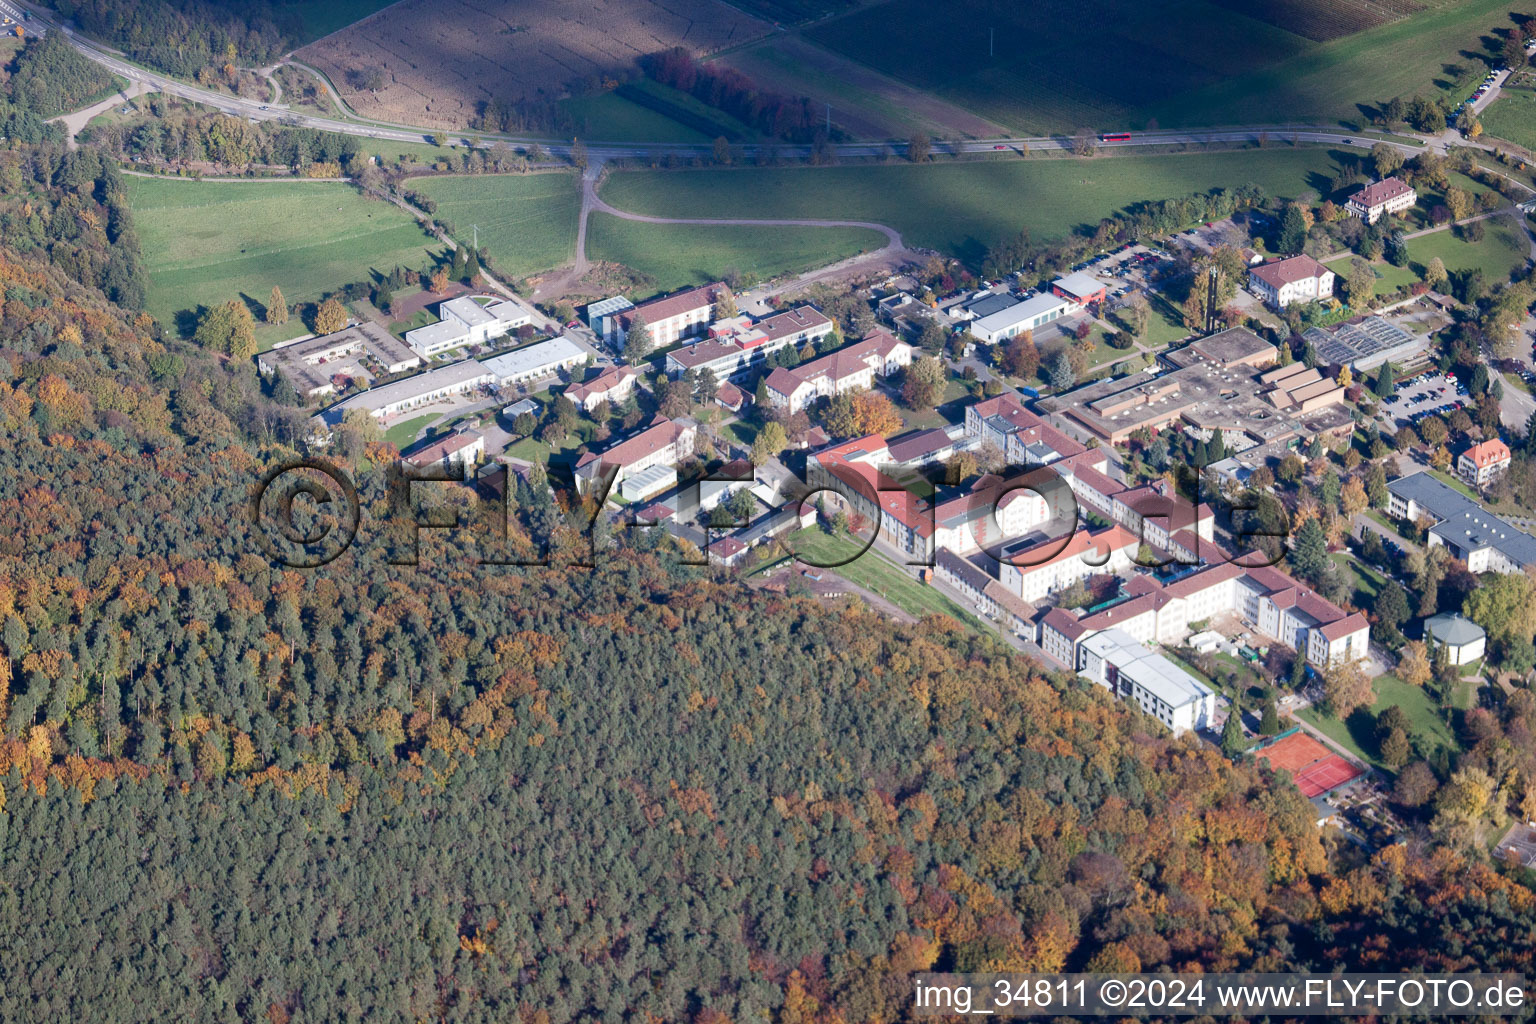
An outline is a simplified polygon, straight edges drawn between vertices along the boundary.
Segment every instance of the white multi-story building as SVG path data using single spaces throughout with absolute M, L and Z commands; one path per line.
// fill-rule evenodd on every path
M 658 415 L 644 431 L 611 447 L 600 454 L 588 452 L 577 462 L 574 474 L 579 490 L 584 494 L 603 478 L 605 471 L 611 469 L 616 472 L 611 485 L 618 488 L 628 478 L 655 467 L 663 467 L 675 470 L 683 460 L 693 456 L 698 424 L 686 419 L 670 420 Z
M 1049 596 L 1093 575 L 1122 573 L 1131 570 L 1139 543 L 1137 538 L 1119 526 L 1113 526 L 1095 534 L 1081 529 L 1069 536 L 1032 541 L 1004 549 L 998 572 L 999 581 L 1010 591 L 1033 603 L 1039 602 Z
M 914 352 L 912 346 L 883 330 L 877 330 L 864 339 L 792 369 L 776 368 L 766 379 L 766 388 L 770 404 L 796 413 L 818 398 L 828 397 L 872 388 L 875 376 L 888 376 L 911 364 Z
M 604 340 L 612 340 L 622 347 L 627 341 L 628 332 L 638 317 L 648 326 L 652 349 L 673 345 L 688 337 L 701 334 L 714 319 L 714 303 L 727 287 L 722 283 L 716 282 L 642 303 L 632 308 L 611 314 L 606 321 L 611 335 Z
M 483 304 L 469 295 L 442 302 L 439 307 L 440 322 L 407 332 L 405 336 L 406 343 L 423 358 L 429 358 L 448 351 L 473 345 L 484 344 L 532 321 L 533 314 L 520 304 L 510 300 L 498 300 Z
M 1161 721 L 1176 736 L 1193 729 L 1202 729 L 1211 726 L 1216 707 L 1215 694 L 1209 687 L 1162 655 L 1150 650 L 1121 629 L 1108 629 L 1086 638 L 1080 643 L 1078 673 L 1107 689 L 1118 697 L 1138 704 L 1145 712 Z
M 1346 209 L 1350 214 L 1372 224 L 1385 215 L 1399 213 L 1413 206 L 1417 200 L 1416 192 L 1410 185 L 1395 177 L 1389 177 L 1365 186 L 1347 200 Z
M 1075 649 L 1082 639 L 1105 629 L 1119 628 L 1141 643 L 1177 643 L 1189 633 L 1190 625 L 1226 613 L 1234 614 L 1254 630 L 1294 648 L 1320 670 L 1368 656 L 1369 623 L 1360 612 L 1348 613 L 1274 568 L 1248 568 L 1226 563 L 1211 566 L 1166 586 L 1145 575 L 1133 577 L 1125 586 L 1125 600 L 1081 618 L 1057 608 L 1042 622 L 1042 647 L 1049 651 Z M 1077 661 L 1059 657 L 1062 662 L 1076 668 Z
M 1333 295 L 1335 274 L 1310 256 L 1298 255 L 1252 267 L 1249 272 L 1249 289 L 1272 308 L 1283 309 L 1290 305 L 1329 298 Z
M 712 324 L 706 339 L 668 353 L 664 366 L 668 375 L 676 379 L 691 370 L 696 373 L 708 370 L 719 380 L 727 380 L 763 363 L 767 355 L 785 348 L 817 343 L 834 329 L 832 322 L 813 306 L 803 305 L 756 321 L 744 315 Z
M 580 409 L 590 412 L 605 400 L 612 405 L 622 401 L 634 392 L 638 378 L 638 372 L 629 365 L 608 367 L 589 380 L 572 386 L 564 394 Z

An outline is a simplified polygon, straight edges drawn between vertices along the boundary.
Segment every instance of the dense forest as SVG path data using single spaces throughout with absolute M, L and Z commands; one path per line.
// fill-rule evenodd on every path
M 45 146 L 0 151 L 0 238 L 13 251 L 47 261 L 78 281 L 102 290 L 110 300 L 130 309 L 142 308 L 147 283 L 118 165 L 89 148 L 66 153 L 61 147 Z
M 73 19 L 84 32 L 123 50 L 130 58 L 179 76 L 190 78 L 206 68 L 265 65 L 292 47 L 299 35 L 298 14 L 268 0 L 55 0 L 47 4 L 65 18 Z
M 115 84 L 110 72 L 81 55 L 61 35 L 52 34 L 26 42 L 14 59 L 5 84 L 10 103 L 45 117 L 50 117 L 83 107 L 109 93 Z
M 12 58 L 0 67 L 0 138 L 31 144 L 64 141 L 62 126 L 47 123 L 48 118 L 82 106 L 109 93 L 114 84 L 113 77 L 99 66 L 87 60 L 60 38 L 49 36 L 41 39 L 32 38 L 19 47 Z
M 116 168 L 93 152 L 21 146 L 0 160 L 0 753 L 0 1019 L 812 1021 L 900 1020 L 909 1012 L 908 972 L 923 969 L 1531 969 L 1532 891 L 1480 852 L 1482 821 L 1507 812 L 1536 777 L 1536 704 L 1524 690 L 1469 722 L 1468 752 L 1419 795 L 1438 815 L 1415 842 L 1373 855 L 1326 845 L 1300 792 L 1251 762 L 1233 763 L 1195 738 L 1171 741 L 1156 722 L 1077 679 L 1048 676 L 995 641 L 940 617 L 901 627 L 862 608 L 757 592 L 691 564 L 649 530 L 597 531 L 597 569 L 568 567 L 592 511 L 537 483 L 516 488 L 512 539 L 551 538 L 554 568 L 476 565 L 490 548 L 476 529 L 420 531 L 421 565 L 395 564 L 416 543 L 386 485 L 394 448 L 359 431 L 334 452 L 358 482 L 361 524 L 355 545 L 318 570 L 275 565 L 248 510 L 261 474 L 294 457 L 305 414 L 266 392 L 250 366 L 162 336 L 133 306 L 137 251 Z M 474 516 L 468 489 L 432 484 L 417 517 Z M 300 500 L 303 534 L 330 514 Z
M 358 171 L 352 161 L 362 153 L 357 137 L 271 122 L 257 123 L 154 95 L 140 101 L 145 109 L 141 115 L 88 129 L 81 137 L 113 156 L 145 164 L 179 166 L 208 163 L 243 169 L 258 165 L 281 166 L 303 172 L 319 165 L 329 175 Z

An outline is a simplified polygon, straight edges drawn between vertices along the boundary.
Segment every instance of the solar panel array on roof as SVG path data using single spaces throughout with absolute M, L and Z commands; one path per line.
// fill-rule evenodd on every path
M 1309 329 L 1303 334 L 1314 346 L 1320 360 L 1333 365 L 1346 365 L 1415 343 L 1415 336 L 1380 317 L 1368 317 L 1356 323 L 1347 323 L 1330 332 L 1316 327 Z

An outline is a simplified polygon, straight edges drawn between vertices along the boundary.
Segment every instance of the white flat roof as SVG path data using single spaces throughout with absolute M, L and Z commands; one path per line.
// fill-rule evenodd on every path
M 1123 630 L 1115 628 L 1097 633 L 1083 641 L 1083 646 L 1116 667 L 1121 677 L 1132 681 L 1172 708 L 1178 708 L 1197 701 L 1212 694 L 1211 689 L 1161 654 L 1151 651 Z
M 450 344 L 460 339 L 469 338 L 468 330 L 458 322 L 447 320 L 441 320 L 436 323 L 408 331 L 405 337 L 408 345 L 430 347 L 442 344 Z
M 1044 293 L 976 321 L 976 326 L 989 333 L 994 333 L 1033 319 L 1049 312 L 1072 304 L 1067 300 L 1052 294 Z
M 519 377 L 545 369 L 551 370 L 575 360 L 586 360 L 588 352 L 565 336 L 556 338 L 519 349 L 483 361 L 484 368 L 500 379 Z
M 490 305 L 487 310 L 494 318 L 500 321 L 509 323 L 516 320 L 531 319 L 531 313 L 519 303 L 512 300 L 501 300 Z
M 343 409 L 357 407 L 374 410 L 421 395 L 475 381 L 486 376 L 486 369 L 474 360 L 464 360 L 362 392 L 344 401 L 333 409 Z
M 1080 270 L 1053 281 L 1052 287 L 1061 289 L 1077 296 L 1083 296 L 1095 293 L 1106 288 L 1105 284 L 1092 275 Z
M 469 296 L 461 296 L 442 303 L 439 308 L 440 314 L 445 319 L 450 314 L 472 327 L 492 322 L 496 319 L 486 308 Z

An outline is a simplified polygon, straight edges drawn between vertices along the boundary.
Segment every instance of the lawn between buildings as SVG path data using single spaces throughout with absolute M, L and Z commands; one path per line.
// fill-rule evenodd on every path
M 1375 735 L 1375 718 L 1391 705 L 1401 706 L 1412 726 L 1410 739 L 1422 754 L 1428 755 L 1441 747 L 1452 753 L 1462 750 L 1454 731 L 1433 699 L 1423 688 L 1413 686 L 1390 674 L 1383 674 L 1371 680 L 1376 699 L 1370 709 L 1358 709 L 1344 722 L 1315 707 L 1301 708 L 1296 715 L 1358 757 L 1378 767 L 1385 768 L 1379 758 L 1379 745 Z M 1471 686 L 1463 683 L 1458 689 L 1455 706 L 1464 709 L 1469 705 L 1472 694 Z
M 276 328 L 260 322 L 274 285 L 280 287 L 289 305 L 319 300 L 327 291 L 367 277 L 371 269 L 386 272 L 398 264 L 414 269 L 429 264 L 440 248 L 410 215 L 389 204 L 368 200 L 346 184 L 299 182 L 214 182 L 128 177 L 126 186 L 149 277 L 148 311 L 170 329 L 189 334 L 198 308 L 242 298 L 258 318 L 257 341 L 264 350 L 276 342 L 305 333 L 305 326 L 294 319 Z
M 1216 188 L 1257 184 L 1273 196 L 1290 198 L 1306 190 L 1325 189 L 1339 167 L 1328 148 L 1283 145 L 1243 150 L 1104 157 L 1093 159 L 1020 159 L 996 161 L 848 165 L 828 168 L 802 167 L 623 171 L 610 174 L 601 191 L 606 202 L 629 212 L 668 217 L 859 220 L 896 227 L 908 246 L 933 248 L 978 265 L 988 248 L 1026 228 L 1037 241 L 1062 236 L 1082 225 L 1094 224 L 1136 202 L 1179 197 Z
M 795 553 L 820 563 L 831 563 L 853 558 L 845 564 L 832 566 L 827 570 L 888 600 L 913 615 L 944 614 L 976 628 L 986 628 L 975 614 L 957 604 L 935 588 L 918 580 L 908 571 L 896 565 L 872 547 L 860 554 L 865 542 L 845 534 L 833 535 L 818 527 L 798 531 L 789 535 L 785 541 Z M 795 563 L 817 574 L 823 570 L 806 563 Z

